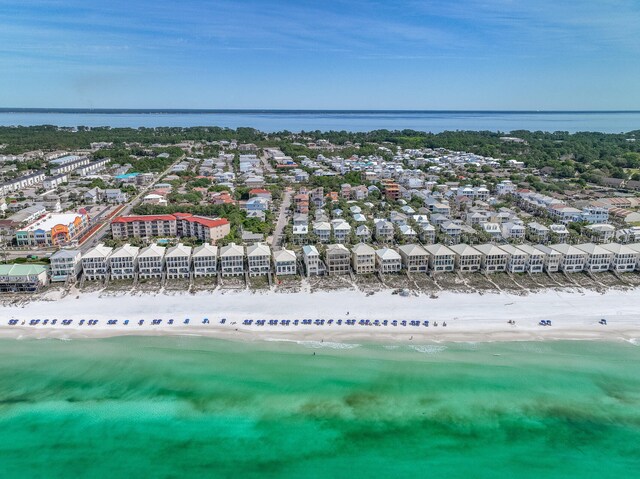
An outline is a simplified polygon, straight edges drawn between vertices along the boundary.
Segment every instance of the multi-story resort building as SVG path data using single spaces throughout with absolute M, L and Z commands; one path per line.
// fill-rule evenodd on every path
M 139 278 L 143 279 L 158 278 L 162 278 L 164 272 L 166 248 L 155 244 L 152 244 L 141 250 L 138 255 L 138 262 Z
M 326 261 L 326 265 L 328 274 L 335 274 L 342 275 L 350 273 L 350 252 L 343 244 L 331 244 L 327 246 L 325 255 Z
M 166 276 L 170 279 L 189 278 L 191 273 L 191 260 L 192 248 L 181 243 L 167 249 L 165 256 L 165 262 Z
M 249 276 L 256 276 L 269 274 L 271 267 L 271 251 L 268 245 L 264 243 L 257 243 L 247 247 L 246 251 Z
M 16 231 L 15 236 L 18 246 L 61 246 L 67 244 L 76 239 L 85 231 L 89 224 L 89 218 L 86 210 L 81 209 L 76 213 L 49 213 L 22 229 Z
M 128 244 L 126 244 L 113 251 L 109 258 L 110 278 L 113 280 L 134 279 L 137 273 L 138 267 L 138 255 L 141 248 Z
M 353 271 L 357 274 L 369 274 L 374 273 L 376 268 L 375 251 L 372 247 L 364 243 L 359 243 L 351 248 L 351 258 Z
M 82 266 L 81 261 L 82 255 L 80 250 L 70 250 L 62 249 L 54 253 L 50 258 L 50 276 L 52 282 L 66 281 L 69 280 L 73 281 L 77 279 L 82 271 Z
M 296 275 L 297 271 L 297 260 L 295 252 L 291 250 L 285 249 L 281 249 L 273 252 L 273 262 L 276 276 Z
M 206 242 L 205 244 L 195 247 L 192 253 L 192 258 L 194 277 L 211 276 L 215 276 L 217 273 L 217 266 L 218 250 L 217 246 L 212 245 Z
M 109 273 L 109 259 L 114 249 L 101 243 L 88 251 L 82 256 L 82 268 L 84 278 L 93 281 L 106 279 Z
M 466 244 L 459 244 L 448 247 L 455 253 L 455 267 L 458 271 L 465 272 L 476 272 L 480 270 L 482 254 L 477 250 L 471 246 Z
M 234 243 L 229 243 L 231 244 L 221 247 L 219 251 L 220 265 L 220 270 L 223 277 L 243 275 L 245 270 L 244 259 L 244 248 L 241 246 Z
M 194 237 L 205 242 L 215 242 L 229 234 L 230 230 L 230 223 L 225 218 L 209 218 L 183 213 L 175 213 L 177 214 L 157 215 L 123 216 L 115 218 L 111 224 L 112 236 L 116 239 L 166 237 Z
M 392 249 L 388 248 L 383 248 L 376 251 L 376 267 L 379 272 L 383 274 L 394 273 L 400 272 L 402 268 L 402 258 L 399 253 Z

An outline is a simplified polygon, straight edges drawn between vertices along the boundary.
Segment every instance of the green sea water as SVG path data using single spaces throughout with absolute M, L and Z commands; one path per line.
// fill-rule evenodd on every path
M 0 477 L 5 478 L 251 477 L 324 478 L 395 477 L 474 478 L 640 478 L 640 347 L 630 344 L 583 342 L 536 342 L 384 346 L 273 342 L 240 343 L 193 337 L 126 337 L 97 340 L 58 341 L 54 340 L 0 341 Z

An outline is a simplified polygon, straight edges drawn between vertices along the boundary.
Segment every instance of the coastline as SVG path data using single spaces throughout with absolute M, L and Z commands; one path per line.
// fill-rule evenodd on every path
M 5 304 L 0 307 L 0 338 L 27 339 L 85 339 L 124 336 L 192 335 L 244 341 L 285 341 L 308 342 L 310 347 L 343 348 L 359 342 L 392 343 L 524 341 L 557 340 L 601 340 L 640 343 L 640 311 L 636 289 L 598 291 L 584 290 L 545 290 L 524 295 L 505 292 L 476 293 L 440 292 L 437 297 L 421 294 L 405 297 L 394 295 L 388 290 L 371 294 L 347 290 L 310 292 L 232 291 L 219 289 L 212 292 L 188 293 L 184 292 L 132 293 L 74 293 L 61 297 L 57 291 L 25 303 Z M 29 325 L 29 320 L 58 319 L 56 326 Z M 293 320 L 324 319 L 326 324 L 293 325 Z M 359 320 L 389 321 L 388 326 L 360 325 Z M 245 325 L 243 320 L 267 320 L 265 326 Z M 98 319 L 96 326 L 78 325 L 81 319 Z M 336 324 L 337 319 L 356 320 L 356 325 Z M 552 326 L 539 326 L 539 320 L 552 320 Z M 62 319 L 74 320 L 70 326 L 60 325 Z M 18 319 L 18 325 L 8 326 L 9 319 Z M 160 325 L 151 325 L 153 319 L 163 319 Z M 602 317 L 607 319 L 607 326 L 597 323 Z M 420 321 L 420 326 L 409 326 L 409 321 Z M 278 320 L 278 326 L 269 325 L 268 320 Z M 281 320 L 291 320 L 288 326 L 280 325 Z M 113 319 L 119 320 L 114 326 L 106 323 Z M 202 324 L 203 318 L 209 318 L 209 324 Z M 398 320 L 398 325 L 392 326 L 391 320 Z M 183 322 L 185 318 L 191 319 L 187 326 Z M 517 321 L 515 325 L 508 324 L 509 320 Z M 174 324 L 167 324 L 169 319 L 174 319 Z

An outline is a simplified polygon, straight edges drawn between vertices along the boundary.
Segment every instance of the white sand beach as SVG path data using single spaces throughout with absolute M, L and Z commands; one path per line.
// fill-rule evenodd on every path
M 0 307 L 0 337 L 19 338 L 86 338 L 122 335 L 177 335 L 188 334 L 250 340 L 256 339 L 336 342 L 354 340 L 386 342 L 407 341 L 494 341 L 564 339 L 598 339 L 636 341 L 640 336 L 640 304 L 638 290 L 610 290 L 603 294 L 592 291 L 547 291 L 525 295 L 514 295 L 504 292 L 487 294 L 442 292 L 435 298 L 424 295 L 404 297 L 386 291 L 367 296 L 363 293 L 351 291 L 285 293 L 217 290 L 209 293 L 116 294 L 80 293 L 58 298 L 50 296 L 43 299 Z M 386 326 L 343 324 L 347 320 L 390 321 Z M 293 325 L 294 320 L 325 319 L 325 325 Z M 97 325 L 78 324 L 83 319 L 98 319 Z M 402 325 L 402 321 L 420 320 L 420 326 Z M 539 320 L 551 320 L 552 326 L 539 326 Z M 74 320 L 71 325 L 62 326 L 62 319 Z M 268 320 L 264 326 L 255 325 L 255 320 Z M 40 319 L 39 325 L 28 325 L 32 319 Z M 151 325 L 153 319 L 162 319 L 161 325 Z M 268 324 L 269 320 L 279 320 L 278 326 Z M 601 318 L 607 318 L 607 325 L 598 324 Z M 8 326 L 10 319 L 18 320 L 16 325 Z M 107 320 L 118 320 L 116 325 L 108 325 Z M 279 324 L 283 320 L 291 320 L 288 326 Z M 246 320 L 254 320 L 252 325 L 242 324 Z M 52 319 L 57 319 L 55 326 L 49 325 Z M 209 318 L 209 324 L 203 324 L 203 318 Z M 399 321 L 396 326 L 391 324 L 392 319 Z M 41 324 L 45 318 L 49 320 L 47 325 Z M 190 319 L 189 324 L 184 324 L 185 317 Z M 515 325 L 507 323 L 514 319 Z

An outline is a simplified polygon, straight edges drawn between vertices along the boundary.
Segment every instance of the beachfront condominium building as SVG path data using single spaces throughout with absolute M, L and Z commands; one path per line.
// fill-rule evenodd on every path
M 327 246 L 325 255 L 326 261 L 326 265 L 328 274 L 334 274 L 341 275 L 350 273 L 350 252 L 343 244 L 331 244 Z
M 229 234 L 230 226 L 228 220 L 221 218 L 210 218 L 183 213 L 174 213 L 176 214 L 124 216 L 115 218 L 111 223 L 112 235 L 114 239 L 167 237 L 193 237 L 205 242 L 215 242 Z
M 376 263 L 375 254 L 375 250 L 370 246 L 364 243 L 360 243 L 352 247 L 351 252 L 352 267 L 356 274 L 370 274 L 375 272 Z
M 246 248 L 247 256 L 248 272 L 250 276 L 268 275 L 271 268 L 271 249 L 266 243 L 257 243 Z
M 243 275 L 245 270 L 244 263 L 244 248 L 241 246 L 234 243 L 229 243 L 231 244 L 221 247 L 219 251 L 220 263 L 220 270 L 223 277 Z
M 541 273 L 544 267 L 545 255 L 542 251 L 530 245 L 520 245 L 516 247 L 527 255 L 525 266 L 525 271 L 532 273 Z
M 508 258 L 506 270 L 511 273 L 522 273 L 526 272 L 526 268 L 528 259 L 528 254 L 523 250 L 514 246 L 510 245 L 504 245 L 499 247 L 508 254 Z
M 14 264 L 4 264 L 0 266 L 0 293 L 34 293 L 47 284 L 47 270 L 46 266 L 40 265 Z
M 138 262 L 139 278 L 144 279 L 157 278 L 161 278 L 164 272 L 166 248 L 155 244 L 152 244 L 140 251 L 138 257 Z
M 476 249 L 482 254 L 481 269 L 484 273 L 502 272 L 506 271 L 508 260 L 508 253 L 493 244 L 485 244 L 476 246 Z
M 82 256 L 82 268 L 85 279 L 93 281 L 99 280 L 103 280 L 107 277 L 109 270 L 109 259 L 114 249 L 101 243 L 88 251 Z
M 195 277 L 214 276 L 217 274 L 217 262 L 218 250 L 217 246 L 212 245 L 206 242 L 205 244 L 198 246 L 193 249 L 192 255 L 193 271 Z
M 564 243 L 562 244 L 556 244 L 549 246 L 554 250 L 561 254 L 559 265 L 559 270 L 568 273 L 580 272 L 584 270 L 587 258 L 587 254 L 583 251 L 573 246 Z
M 480 252 L 471 246 L 466 244 L 459 244 L 448 247 L 455 253 L 455 267 L 458 271 L 465 272 L 476 272 L 480 270 L 481 260 L 482 256 Z
M 67 281 L 75 281 L 81 273 L 82 269 L 81 259 L 82 255 L 80 250 L 66 250 L 62 249 L 53 254 L 50 258 L 50 276 L 52 282 Z
M 585 265 L 585 270 L 592 272 L 610 271 L 613 260 L 613 253 L 599 245 L 592 243 L 588 243 L 586 244 L 576 245 L 576 248 L 586 253 L 587 257 Z
M 602 246 L 602 247 L 613 255 L 611 263 L 611 270 L 621 273 L 634 271 L 636 267 L 640 253 L 639 253 L 629 246 L 615 243 L 610 243 Z
M 281 250 L 273 252 L 273 262 L 276 276 L 296 275 L 297 271 L 297 258 L 295 252 L 291 250 L 285 249 L 281 249 Z
M 450 272 L 454 271 L 455 265 L 455 252 L 447 246 L 440 244 L 433 244 L 425 247 L 426 252 L 429 254 L 429 269 L 433 272 Z
M 167 279 L 185 279 L 190 277 L 191 271 L 191 261 L 192 247 L 180 243 L 167 249 L 165 256 L 165 266 Z
M 141 248 L 128 244 L 126 244 L 113 251 L 109 259 L 110 277 L 113 280 L 134 279 L 137 273 L 138 261 L 138 254 Z
M 316 247 L 312 245 L 305 245 L 302 250 L 303 254 L 303 261 L 305 266 L 306 276 L 319 275 L 324 274 L 325 268 L 321 260 L 320 259 L 320 255 Z
M 398 252 L 389 248 L 383 248 L 376 251 L 376 267 L 379 272 L 383 274 L 394 273 L 400 272 L 402 268 L 402 258 Z
M 85 231 L 89 224 L 89 217 L 85 209 L 81 209 L 76 213 L 49 213 L 22 229 L 16 231 L 15 235 L 16 241 L 18 246 L 39 246 L 43 247 L 54 246 L 61 246 L 67 244 L 76 239 Z
M 399 253 L 401 257 L 403 267 L 410 273 L 428 272 L 429 263 L 429 255 L 426 250 L 419 245 L 415 244 L 410 244 L 408 245 L 403 245 L 398 248 Z
M 544 254 L 544 271 L 549 273 L 558 272 L 560 269 L 560 262 L 563 254 L 548 246 L 542 245 L 538 245 L 533 247 L 538 250 Z

